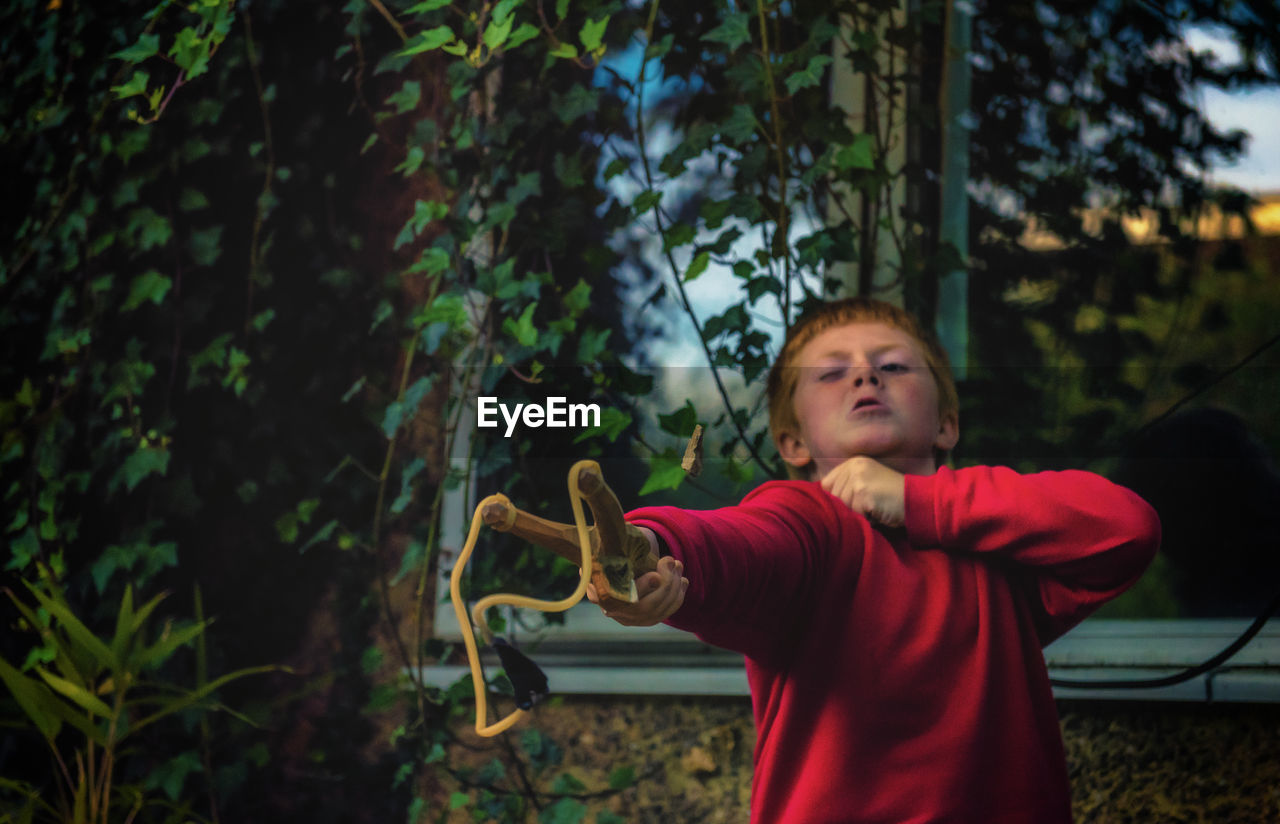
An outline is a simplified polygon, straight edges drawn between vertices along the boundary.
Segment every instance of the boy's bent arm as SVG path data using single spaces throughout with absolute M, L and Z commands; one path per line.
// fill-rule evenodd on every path
M 628 512 L 627 521 L 653 530 L 682 564 L 689 583 L 682 606 L 666 623 L 691 632 L 710 643 L 768 662 L 786 651 L 781 641 L 800 629 L 807 619 L 812 592 L 834 575 L 855 575 L 861 542 L 848 527 L 860 519 L 813 484 L 797 482 L 773 482 L 756 489 L 738 506 L 706 511 L 685 510 L 673 507 L 651 507 Z
M 1046 472 L 1023 476 L 1005 467 L 973 467 L 959 470 L 941 469 L 932 476 L 908 476 L 906 480 L 906 527 L 913 546 L 992 555 L 1022 566 L 1033 574 L 1039 610 L 1038 629 L 1043 644 L 1060 635 L 1106 601 L 1118 595 L 1138 580 L 1159 546 L 1160 526 L 1154 510 L 1134 493 L 1098 475 L 1080 471 Z

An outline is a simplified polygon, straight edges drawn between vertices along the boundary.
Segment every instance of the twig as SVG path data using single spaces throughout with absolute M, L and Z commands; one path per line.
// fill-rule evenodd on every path
M 786 153 L 783 142 L 780 111 L 778 105 L 776 84 L 771 65 L 767 21 L 763 0 L 757 0 L 756 9 L 761 35 L 760 57 L 765 71 L 773 130 L 773 142 L 777 167 L 779 195 L 778 214 L 775 219 L 775 232 L 770 252 L 778 248 L 789 249 L 789 211 L 787 205 L 788 194 Z M 783 274 L 783 320 L 790 318 L 791 280 L 792 276 L 789 252 L 784 255 Z
M 390 25 L 403 42 L 407 42 L 409 37 L 406 31 L 381 1 L 382 0 L 367 0 Z

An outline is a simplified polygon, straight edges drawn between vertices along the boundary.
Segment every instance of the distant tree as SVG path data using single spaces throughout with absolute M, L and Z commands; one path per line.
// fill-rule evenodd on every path
M 1215 128 L 1201 108 L 1199 95 L 1208 87 L 1234 91 L 1279 85 L 1280 6 L 1268 0 L 1226 3 L 1118 1 L 1088 4 L 1040 0 L 1033 2 L 978 2 L 973 37 L 972 257 L 972 326 L 978 369 L 971 375 L 969 397 L 991 400 L 975 408 L 977 427 L 965 432 L 960 455 L 1079 464 L 1111 458 L 1156 400 L 1151 377 L 1184 327 L 1157 320 L 1185 303 L 1195 279 L 1215 276 L 1197 261 L 1193 219 L 1206 209 L 1243 214 L 1250 200 L 1242 191 L 1209 186 L 1206 172 L 1241 155 L 1248 142 L 1245 132 Z M 1235 44 L 1243 57 L 1234 63 L 1187 45 L 1186 34 L 1197 25 Z M 1120 222 L 1143 212 L 1156 216 L 1162 243 L 1135 249 Z M 1031 226 L 1060 238 L 1061 248 L 1046 253 L 1018 242 Z M 1200 314 L 1184 310 L 1182 323 Z

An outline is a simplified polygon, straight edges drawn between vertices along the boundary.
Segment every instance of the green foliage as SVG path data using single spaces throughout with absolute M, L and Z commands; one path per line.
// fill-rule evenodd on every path
M 201 765 L 193 752 L 182 753 L 152 773 L 143 787 L 112 779 L 127 774 L 127 762 L 136 755 L 131 744 L 149 726 L 181 713 L 190 720 L 222 707 L 215 702 L 216 691 L 227 683 L 270 668 L 254 668 L 233 672 L 189 689 L 162 680 L 158 673 L 175 651 L 194 645 L 206 628 L 205 622 L 176 627 L 170 622 L 157 634 L 149 626 L 163 595 L 134 608 L 132 587 L 126 585 L 110 637 L 97 637 L 71 607 L 61 589 L 48 574 L 42 584 L 26 584 L 33 602 L 5 590 L 21 617 L 20 626 L 38 636 L 40 644 L 20 667 L 0 657 L 0 678 L 30 726 L 38 731 L 58 767 L 56 798 L 23 781 L 6 781 L 0 788 L 0 809 L 19 819 L 94 824 L 135 817 L 152 807 L 170 810 L 164 820 L 181 821 L 191 814 L 184 806 L 173 806 L 181 799 L 184 780 Z M 163 791 L 170 804 L 150 796 L 156 788 Z

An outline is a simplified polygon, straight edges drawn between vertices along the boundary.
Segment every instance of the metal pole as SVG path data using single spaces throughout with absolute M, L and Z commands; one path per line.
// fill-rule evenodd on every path
M 968 0 L 950 0 L 947 9 L 945 40 L 946 55 L 940 99 L 943 131 L 941 198 L 939 241 L 955 248 L 962 261 L 968 258 L 969 213 L 967 187 L 969 176 L 969 119 L 971 76 L 968 58 L 971 47 L 971 7 Z M 942 275 L 939 283 L 936 327 L 940 341 L 949 354 L 957 379 L 963 379 L 968 365 L 968 270 L 963 266 Z

